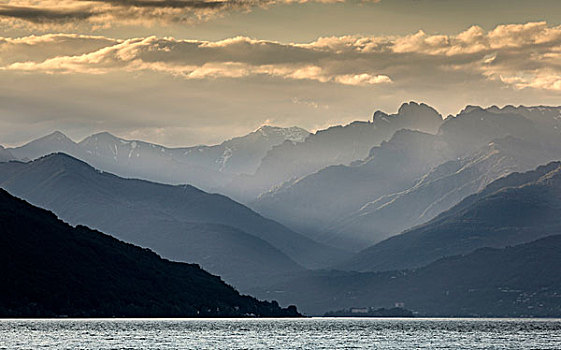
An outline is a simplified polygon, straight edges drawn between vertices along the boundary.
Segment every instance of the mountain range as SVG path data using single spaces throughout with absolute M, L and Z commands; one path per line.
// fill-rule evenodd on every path
M 121 139 L 107 132 L 92 135 L 77 143 L 58 131 L 28 143 L 22 146 L 9 149 L 13 156 L 20 160 L 34 160 L 52 153 L 65 153 L 86 162 L 99 169 L 125 177 L 136 178 L 171 184 L 191 184 L 200 188 L 211 190 L 220 186 L 236 175 L 254 172 L 267 152 L 274 146 L 284 142 L 293 143 L 302 142 L 310 133 L 298 127 L 283 128 L 270 126 L 264 126 L 245 136 L 231 139 L 214 146 L 200 146 L 177 148 L 170 148 L 142 141 Z M 163 173 L 160 169 L 167 169 Z
M 388 114 L 381 111 L 376 111 L 373 116 L 372 121 L 364 122 L 357 121 L 346 125 L 333 126 L 324 130 L 320 130 L 306 138 L 303 142 L 297 143 L 285 142 L 272 148 L 262 160 L 260 165 L 254 174 L 239 176 L 230 185 L 230 194 L 244 202 L 248 202 L 258 197 L 261 193 L 266 192 L 278 185 L 313 173 L 326 167 L 334 165 L 348 165 L 354 161 L 361 160 L 368 156 L 371 149 L 390 139 L 395 132 L 402 129 L 418 130 L 424 132 L 435 133 L 442 122 L 442 116 L 435 110 L 425 104 L 410 102 L 402 105 L 396 114 Z
M 561 233 L 561 162 L 553 162 L 526 173 L 514 173 L 493 182 L 479 192 L 466 198 L 450 209 L 440 214 L 432 220 L 381 242 L 360 252 L 349 261 L 340 266 L 343 270 L 366 271 L 379 271 L 421 267 L 443 257 L 468 253 L 478 248 L 489 247 L 499 248 L 529 242 L 547 236 Z
M 433 167 L 449 158 L 445 156 L 437 156 L 435 152 L 426 151 L 441 147 L 435 141 L 433 135 L 417 131 L 399 130 L 390 140 L 371 150 L 371 154 L 367 159 L 348 166 L 342 165 L 328 167 L 308 176 L 284 184 L 275 190 L 262 195 L 257 201 L 251 203 L 251 207 L 264 215 L 283 222 L 287 226 L 330 244 L 341 246 L 346 249 L 353 248 L 345 241 L 332 240 L 325 235 L 326 228 L 358 209 L 365 203 L 372 199 L 408 188 L 414 185 L 416 179 Z M 441 153 L 447 153 L 446 149 L 442 148 Z
M 514 172 L 522 172 L 561 158 L 561 148 L 547 148 L 542 145 L 508 136 L 493 141 L 479 150 L 456 160 L 448 161 L 432 169 L 424 175 L 411 187 L 403 191 L 382 196 L 365 204 L 358 210 L 328 229 L 331 234 L 342 239 L 351 231 L 357 239 L 357 247 L 373 244 L 413 227 L 426 222 L 442 212 L 449 209 L 466 197 L 483 189 L 491 182 Z
M 61 221 L 50 212 L 34 207 L 0 189 L 0 285 L 0 317 L 172 317 L 299 316 L 295 308 L 281 309 L 276 302 L 262 302 L 247 296 L 242 296 L 234 289 L 196 265 L 167 261 L 148 250 L 124 243 L 102 233 L 91 230 L 83 226 L 73 227 Z
M 496 180 L 430 221 L 380 242 L 358 253 L 345 263 L 335 266 L 333 270 L 307 271 L 264 288 L 252 290 L 253 295 L 275 298 L 282 302 L 296 303 L 305 313 L 320 315 L 328 311 L 354 307 L 390 307 L 397 303 L 405 303 L 407 308 L 426 316 L 556 316 L 561 309 L 561 279 L 558 273 L 561 249 L 561 162 L 552 162 L 528 172 L 511 174 Z
M 244 292 L 298 306 L 306 313 L 317 315 L 353 307 L 390 308 L 402 303 L 420 315 L 449 316 L 559 316 L 559 281 L 552 273 L 558 266 L 557 253 L 546 246 L 558 247 L 561 225 L 561 131 L 561 107 L 467 107 L 458 114 L 444 119 L 432 107 L 414 102 L 403 104 L 395 115 L 377 111 L 372 121 L 333 127 L 311 134 L 300 128 L 263 127 L 250 134 L 215 146 L 169 148 L 141 141 L 124 140 L 107 133 L 95 134 L 78 143 L 58 132 L 19 147 L 0 150 L 0 187 L 32 204 L 50 210 L 71 225 L 86 225 L 120 239 L 153 250 L 165 259 L 198 264 Z
M 308 268 L 324 267 L 349 256 L 343 251 L 320 244 L 254 212 L 248 208 L 222 195 L 206 193 L 190 185 L 166 185 L 141 180 L 127 179 L 97 170 L 81 161 L 64 154 L 53 154 L 27 163 L 19 162 L 0 163 L 0 187 L 33 204 L 52 211 L 65 221 L 74 224 L 86 225 L 112 235 L 122 240 L 153 249 L 164 257 L 179 261 L 196 262 L 213 273 L 218 273 L 235 286 L 243 289 L 255 283 L 262 283 L 278 274 L 286 274 Z
M 415 312 L 417 316 L 474 317 L 558 317 L 561 313 L 561 276 L 558 271 L 561 258 L 561 235 L 553 235 L 529 243 L 503 248 L 482 248 L 468 254 L 443 258 L 419 269 L 369 273 L 337 271 L 318 271 L 305 273 L 285 282 L 276 284 L 267 289 L 253 290 L 254 295 L 276 298 L 282 303 L 295 302 L 303 312 L 309 315 L 323 315 L 326 311 L 357 307 L 390 308 L 397 304 Z
M 405 130 L 397 131 L 390 140 L 372 148 L 368 157 L 349 165 L 331 166 L 317 172 L 283 184 L 261 196 L 249 205 L 253 209 L 321 242 L 356 251 L 408 228 L 431 218 L 442 210 L 447 209 L 465 196 L 475 192 L 491 181 L 512 171 L 525 171 L 543 163 L 561 158 L 561 135 L 559 130 L 552 126 L 561 110 L 557 107 L 534 109 L 540 116 L 531 118 L 505 108 L 497 112 L 496 108 L 485 109 L 469 106 L 456 116 L 447 118 L 435 135 Z M 375 212 L 377 207 L 387 207 L 391 213 L 387 220 L 395 222 L 387 226 L 384 221 L 372 223 L 384 214 Z M 441 178 L 439 183 L 433 183 L 438 190 L 427 187 L 436 178 Z M 531 116 L 528 108 L 522 108 Z M 426 208 L 436 202 L 435 207 Z M 453 176 L 443 177 L 444 173 Z

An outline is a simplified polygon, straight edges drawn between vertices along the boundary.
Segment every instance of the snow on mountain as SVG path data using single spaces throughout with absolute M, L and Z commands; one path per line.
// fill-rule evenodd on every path
M 188 183 L 207 190 L 212 190 L 231 181 L 232 176 L 254 172 L 260 164 L 261 160 L 271 148 L 286 141 L 293 143 L 303 141 L 309 134 L 306 130 L 297 127 L 285 128 L 269 126 L 264 126 L 249 134 L 228 140 L 219 145 L 172 148 L 137 140 L 128 140 L 117 137 L 107 132 L 103 132 L 92 135 L 77 143 L 58 131 L 19 147 L 10 149 L 17 159 L 32 160 L 53 153 L 59 152 L 69 154 L 102 170 L 115 173 L 121 176 L 174 184 Z
M 83 156 L 78 146 L 75 142 L 59 131 L 56 131 L 50 134 L 32 141 L 22 146 L 8 149 L 14 157 L 21 160 L 33 160 L 48 154 L 59 152 L 63 152 L 78 157 Z
M 292 143 L 286 142 L 272 148 L 263 159 L 254 175 L 238 177 L 230 187 L 239 192 L 230 194 L 235 198 L 247 202 L 256 198 L 262 193 L 286 181 L 308 175 L 332 165 L 347 165 L 354 161 L 361 160 L 368 156 L 370 150 L 391 138 L 395 132 L 401 129 L 417 130 L 429 133 L 435 133 L 442 122 L 442 117 L 436 110 L 426 104 L 411 102 L 402 105 L 396 114 L 389 114 L 379 111 L 375 112 L 372 121 L 357 121 L 344 126 L 340 125 L 321 130 L 307 137 L 301 143 Z

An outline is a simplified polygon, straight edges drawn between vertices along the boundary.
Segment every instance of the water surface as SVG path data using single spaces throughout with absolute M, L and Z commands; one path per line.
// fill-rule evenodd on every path
M 388 319 L 311 318 L 307 319 L 98 319 L 16 320 L 0 320 L 0 349 L 297 349 L 413 349 L 417 348 L 438 349 L 561 349 L 561 319 Z

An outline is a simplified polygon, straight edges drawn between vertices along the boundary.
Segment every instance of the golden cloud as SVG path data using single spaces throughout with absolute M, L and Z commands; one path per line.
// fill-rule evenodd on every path
M 561 26 L 550 27 L 544 21 L 526 24 L 502 25 L 488 31 L 476 26 L 456 35 L 429 35 L 421 31 L 410 35 L 377 37 L 351 36 L 321 38 L 306 44 L 285 43 L 240 37 L 217 41 L 180 40 L 152 37 L 121 40 L 101 37 L 66 35 L 33 36 L 16 39 L 0 38 L 0 69 L 4 70 L 58 74 L 106 74 L 117 71 L 152 71 L 189 79 L 250 78 L 260 76 L 293 80 L 305 80 L 355 86 L 371 86 L 391 83 L 398 86 L 446 86 L 467 81 L 494 81 L 518 89 L 530 88 L 561 91 Z
M 116 24 L 123 25 L 165 25 L 177 23 L 188 23 L 205 20 L 232 11 L 247 11 L 257 7 L 267 7 L 272 5 L 310 2 L 331 3 L 343 2 L 347 0 L 59 0 L 7 0 L 4 4 L 0 4 L 0 24 L 12 27 L 19 27 L 38 28 L 43 30 L 64 29 L 79 25 L 87 25 L 93 28 L 106 28 Z

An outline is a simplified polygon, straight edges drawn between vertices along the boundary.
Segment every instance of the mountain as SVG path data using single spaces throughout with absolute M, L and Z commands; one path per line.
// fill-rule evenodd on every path
M 171 184 L 191 184 L 206 189 L 214 188 L 217 183 L 228 181 L 228 176 L 218 171 L 211 157 L 218 157 L 218 154 L 209 154 L 207 146 L 188 148 L 170 148 L 141 141 L 124 140 L 106 132 L 102 132 L 91 136 L 81 141 L 78 145 L 85 156 L 76 158 L 84 161 L 98 169 L 116 174 L 123 177 L 144 179 L 157 182 Z
M 542 164 L 561 159 L 561 145 L 555 149 L 509 136 L 501 139 L 495 140 L 476 152 L 458 159 L 446 162 L 430 170 L 426 175 L 422 176 L 416 184 L 407 190 L 383 196 L 366 204 L 360 209 L 339 222 L 329 230 L 333 235 L 346 236 L 351 232 L 358 242 L 356 247 L 374 244 L 382 240 L 395 235 L 411 227 L 419 225 L 430 220 L 440 213 L 449 209 L 466 197 L 484 189 L 489 183 L 513 172 L 519 172 L 531 170 Z
M 334 165 L 347 165 L 354 161 L 363 159 L 367 157 L 372 147 L 380 145 L 384 141 L 389 140 L 395 132 L 401 129 L 417 130 L 429 133 L 435 133 L 442 122 L 442 117 L 437 111 L 427 105 L 410 102 L 402 105 L 397 114 L 387 114 L 381 111 L 375 112 L 371 122 L 361 122 L 357 121 L 344 126 L 335 126 L 312 134 L 302 142 L 298 143 L 285 142 L 272 148 L 263 159 L 255 174 L 240 176 L 230 185 L 233 197 L 245 202 L 257 198 L 260 193 L 270 190 L 273 186 L 281 184 L 286 181 L 308 175 L 326 167 Z
M 434 135 L 408 130 L 400 130 L 388 141 L 372 149 L 370 156 L 366 160 L 347 166 L 331 166 L 313 174 L 285 184 L 274 190 L 264 194 L 256 201 L 251 203 L 251 207 L 266 216 L 282 222 L 295 230 L 309 234 L 315 239 L 346 249 L 357 249 L 354 237 L 337 237 L 326 233 L 327 229 L 340 220 L 359 209 L 373 198 L 378 198 L 384 195 L 404 190 L 414 185 L 417 178 L 445 160 L 449 159 L 446 148 L 439 144 Z
M 220 167 L 220 171 L 238 175 L 245 174 L 253 174 L 257 169 L 268 152 L 276 146 L 286 143 L 288 145 L 293 145 L 305 142 L 305 140 L 310 134 L 307 130 L 297 127 L 292 127 L 284 128 L 269 126 L 262 126 L 257 130 L 243 137 L 234 138 L 226 141 L 217 147 L 221 152 L 215 163 Z
M 102 233 L 91 230 L 83 226 L 73 227 L 61 221 L 50 212 L 34 207 L 0 189 L 0 285 L 0 317 L 54 317 L 58 316 L 83 317 L 186 317 L 263 316 L 298 316 L 296 308 L 282 309 L 275 303 L 262 302 L 247 296 L 242 296 L 234 289 L 196 265 L 172 262 L 161 258 L 151 251 L 122 242 Z
M 533 145 L 534 149 L 529 149 L 518 156 L 522 162 L 532 166 L 538 165 L 524 160 L 542 152 L 536 160 L 548 161 L 558 159 L 561 154 L 561 135 L 546 123 L 528 119 L 521 114 L 506 112 L 496 113 L 477 107 L 468 107 L 456 116 L 446 118 L 436 135 L 400 130 L 388 141 L 372 149 L 368 157 L 361 161 L 345 166 L 329 167 L 312 174 L 286 183 L 262 195 L 249 205 L 255 210 L 321 242 L 357 251 L 406 227 L 385 227 L 382 221 L 379 228 L 377 222 L 369 221 L 363 226 L 346 226 L 350 218 L 371 203 L 382 204 L 398 193 L 410 191 L 426 177 L 432 178 L 443 170 L 439 169 L 432 175 L 428 175 L 433 169 L 446 162 L 454 161 L 443 166 L 453 168 L 464 161 L 469 165 L 469 159 L 481 158 L 481 147 L 488 147 L 490 142 L 509 137 Z M 502 157 L 497 155 L 483 164 L 493 178 L 493 169 L 499 170 L 497 174 L 508 173 L 508 164 L 494 164 L 493 161 L 502 162 Z M 448 188 L 470 185 L 461 181 L 471 181 L 469 176 L 463 178 L 459 177 L 449 178 Z M 423 203 L 411 202 L 412 210 L 402 215 L 413 215 L 426 208 Z M 504 152 L 516 155 L 517 146 L 503 141 Z M 430 196 L 438 196 L 444 188 L 438 187 L 437 191 L 431 190 Z M 456 197 L 451 201 L 445 201 L 442 209 L 460 199 Z M 455 195 L 466 195 L 477 189 L 473 188 L 463 193 L 459 192 Z M 368 234 L 368 226 L 374 224 L 373 232 Z M 522 165 L 520 170 L 529 170 Z M 445 173 L 455 171 L 444 169 Z M 398 215 L 392 217 L 400 220 Z M 407 217 L 403 222 L 408 223 Z
M 104 132 L 92 135 L 77 143 L 58 131 L 19 147 L 10 150 L 18 160 L 33 160 L 52 153 L 65 153 L 90 164 L 95 167 L 124 177 L 139 178 L 163 183 L 176 184 L 188 183 L 206 189 L 214 189 L 231 180 L 233 176 L 254 173 L 262 159 L 271 148 L 284 142 L 293 143 L 301 142 L 310 134 L 306 130 L 296 127 L 284 128 L 269 126 L 264 126 L 249 134 L 228 140 L 219 145 L 178 148 L 170 148 L 142 141 L 121 139 L 109 133 Z M 161 169 L 168 170 L 163 173 Z
M 0 146 L 0 162 L 4 162 L 8 161 L 13 160 L 15 159 L 11 152 L 7 150 L 2 146 Z
M 532 241 L 545 236 L 559 234 L 561 230 L 561 163 L 552 162 L 533 171 L 522 173 L 514 173 L 491 183 L 482 191 L 468 197 L 455 206 L 425 224 L 419 226 L 383 241 L 360 252 L 348 262 L 340 265 L 340 269 L 358 271 L 380 271 L 420 267 L 443 257 L 468 253 L 481 247 L 494 247 L 498 248 Z
M 310 134 L 306 130 L 296 127 L 284 128 L 269 126 L 263 126 L 257 130 L 245 136 L 231 139 L 214 146 L 200 146 L 181 148 L 169 148 L 145 142 L 120 139 L 106 132 L 93 135 L 85 139 L 79 143 L 82 149 L 94 159 L 107 162 L 109 167 L 116 162 L 122 170 L 132 173 L 139 172 L 147 172 L 159 168 L 157 162 L 172 161 L 183 165 L 196 166 L 203 170 L 229 174 L 249 174 L 254 172 L 267 152 L 274 146 L 286 142 L 291 144 L 302 142 Z M 185 183 L 184 179 L 180 178 L 174 182 Z M 188 176 L 187 169 L 183 169 L 183 176 Z
M 276 298 L 282 303 L 297 303 L 301 311 L 309 315 L 322 315 L 327 311 L 353 307 L 391 308 L 397 303 L 421 316 L 470 317 L 561 317 L 561 275 L 558 270 L 561 259 L 561 235 L 554 235 L 524 244 L 503 248 L 482 248 L 468 254 L 444 258 L 418 269 L 375 273 L 367 273 L 332 271 L 318 271 L 306 273 L 292 280 L 261 290 L 258 294 Z
M 554 135 L 550 135 L 546 126 L 542 123 L 527 118 L 521 114 L 515 111 L 506 111 L 498 113 L 493 109 L 486 109 L 475 106 L 468 106 L 457 115 L 447 117 L 439 130 L 438 134 L 442 141 L 446 143 L 459 156 L 473 152 L 495 139 L 503 138 L 509 136 L 525 140 L 538 142 L 544 137 L 543 141 Z
M 492 106 L 484 110 L 494 113 L 501 114 L 511 114 L 515 113 L 523 116 L 528 119 L 540 124 L 550 129 L 549 130 L 558 134 L 561 133 L 561 106 L 530 106 L 532 107 L 520 106 L 516 107 L 511 105 L 507 105 L 502 108 L 496 106 Z
M 109 173 L 101 172 L 83 162 L 63 154 L 53 154 L 28 163 L 12 162 L 0 164 L 0 187 L 33 204 L 50 210 L 69 223 L 86 225 L 112 235 L 122 240 L 153 249 L 166 258 L 199 263 L 214 273 L 220 273 L 229 282 L 240 288 L 272 278 L 276 275 L 302 270 L 301 265 L 309 268 L 325 266 L 349 256 L 341 251 L 317 243 L 273 221 L 263 217 L 248 208 L 221 195 L 207 193 L 188 185 L 174 186 L 118 177 Z
M 19 160 L 32 160 L 53 153 L 62 152 L 78 158 L 84 158 L 85 156 L 76 143 L 61 132 L 60 131 L 56 131 L 50 134 L 32 141 L 22 146 L 8 149 L 14 157 Z

